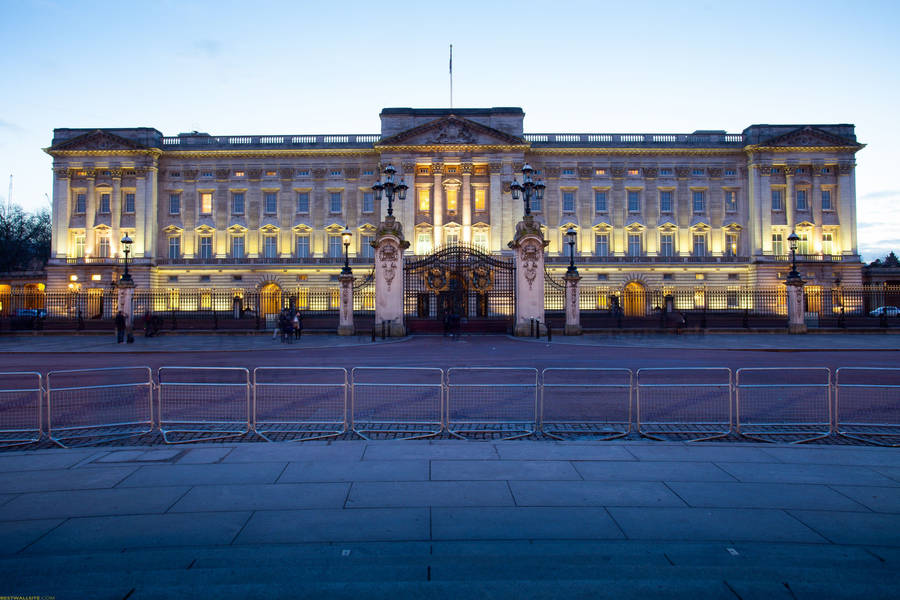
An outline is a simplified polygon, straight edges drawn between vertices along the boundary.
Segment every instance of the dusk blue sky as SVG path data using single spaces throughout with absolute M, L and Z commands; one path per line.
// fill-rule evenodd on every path
M 894 160 L 900 135 L 896 110 L 900 93 L 898 2 L 643 2 L 377 2 L 203 2 L 156 0 L 152 2 L 0 1 L 0 70 L 3 80 L 0 102 L 0 196 L 5 202 L 10 174 L 14 175 L 13 200 L 31 210 L 46 206 L 52 183 L 50 158 L 40 150 L 50 144 L 53 127 L 155 127 L 167 135 L 196 130 L 219 134 L 378 133 L 381 107 L 443 107 L 449 105 L 448 44 L 454 47 L 454 107 L 521 106 L 527 132 L 689 132 L 699 129 L 723 129 L 737 134 L 752 123 L 853 123 L 864 148 L 856 157 L 860 250 L 867 261 L 900 247 L 900 185 Z

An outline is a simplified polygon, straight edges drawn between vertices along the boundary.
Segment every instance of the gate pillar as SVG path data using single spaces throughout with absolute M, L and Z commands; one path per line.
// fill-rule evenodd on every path
M 785 281 L 787 296 L 788 320 L 788 333 L 807 333 L 807 328 L 804 318 L 804 298 L 803 287 L 805 282 L 799 277 L 788 277 Z
M 550 242 L 545 240 L 539 224 L 535 223 L 532 215 L 526 214 L 517 225 L 514 239 L 507 245 L 515 250 L 516 264 L 516 299 L 516 313 L 514 335 L 519 336 L 533 335 L 531 324 L 532 320 L 539 322 L 541 335 L 546 333 L 544 302 L 544 249 Z
M 353 335 L 355 331 L 353 320 L 353 306 L 354 302 L 353 293 L 353 283 L 355 279 L 352 274 L 342 274 L 339 276 L 340 288 L 340 295 L 339 324 L 337 332 L 338 336 L 346 336 Z
M 404 274 L 403 251 L 409 247 L 409 242 L 404 239 L 401 225 L 392 215 L 388 215 L 381 224 L 372 243 L 375 249 L 375 287 L 376 291 L 375 314 L 375 326 L 377 331 L 386 326 L 391 337 L 400 337 L 406 334 L 403 319 L 403 290 Z
M 565 306 L 566 322 L 564 332 L 565 335 L 581 335 L 583 332 L 580 323 L 579 289 L 581 277 L 576 273 L 568 273 L 564 276 L 565 284 Z

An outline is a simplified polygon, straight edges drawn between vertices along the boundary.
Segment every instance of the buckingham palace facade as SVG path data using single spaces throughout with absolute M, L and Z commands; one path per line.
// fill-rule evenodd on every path
M 801 274 L 811 285 L 860 284 L 862 271 L 857 249 L 855 154 L 864 146 L 856 141 L 853 125 L 751 125 L 739 134 L 705 129 L 686 134 L 525 133 L 522 108 L 442 109 L 385 108 L 381 113 L 381 134 L 223 136 L 197 132 L 167 136 L 152 128 L 56 129 L 47 153 L 54 157 L 52 251 L 47 270 L 47 290 L 63 290 L 75 280 L 86 289 L 108 287 L 122 272 L 120 240 L 127 233 L 134 241 L 130 265 L 137 287 L 155 289 L 242 288 L 323 286 L 336 279 L 345 258 L 340 234 L 347 227 L 354 233 L 348 257 L 358 273 L 371 268 L 373 236 L 387 209 L 371 191 L 385 165 L 392 164 L 409 188 L 407 199 L 393 206 L 413 255 L 428 255 L 440 246 L 463 242 L 503 255 L 523 212 L 522 200 L 513 200 L 509 187 L 527 162 L 546 186 L 544 198 L 531 208 L 549 243 L 546 258 L 549 272 L 561 274 L 569 262 L 564 233 L 570 228 L 577 230 L 576 263 L 586 283 L 599 281 L 611 286 L 712 285 L 772 286 L 790 269 L 789 234 L 798 233 L 797 262 Z

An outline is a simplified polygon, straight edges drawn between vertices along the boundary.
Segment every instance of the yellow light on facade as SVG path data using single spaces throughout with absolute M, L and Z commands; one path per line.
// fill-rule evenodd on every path
M 74 274 L 73 274 L 69 276 L 70 281 L 74 282 L 78 280 L 78 276 Z
M 92 274 L 91 279 L 93 281 L 101 281 L 102 277 L 100 274 Z

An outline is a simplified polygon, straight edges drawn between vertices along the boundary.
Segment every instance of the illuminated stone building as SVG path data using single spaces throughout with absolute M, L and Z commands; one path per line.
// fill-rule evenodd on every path
M 333 285 L 343 260 L 340 232 L 347 226 L 354 234 L 350 257 L 358 273 L 368 271 L 373 251 L 369 243 L 386 210 L 370 190 L 384 165 L 391 163 L 409 186 L 408 199 L 394 206 L 413 254 L 426 255 L 439 246 L 463 241 L 504 254 L 524 207 L 510 196 L 510 185 L 526 161 L 547 186 L 543 201 L 531 209 L 546 231 L 548 268 L 561 274 L 568 262 L 563 237 L 570 226 L 578 232 L 576 258 L 585 285 L 661 287 L 667 285 L 773 285 L 789 270 L 788 235 L 795 230 L 801 239 L 797 253 L 802 277 L 811 285 L 830 286 L 836 278 L 853 285 L 861 282 L 856 234 L 855 153 L 862 148 L 851 125 L 752 125 L 739 134 L 705 130 L 679 134 L 523 133 L 524 112 L 518 108 L 460 109 L 385 108 L 381 113 L 381 133 L 360 135 L 214 135 L 196 132 L 167 136 L 154 129 L 56 129 L 48 153 L 54 158 L 52 257 L 48 266 L 48 289 L 63 289 L 74 279 L 87 288 L 108 286 L 121 270 L 120 238 L 127 232 L 134 240 L 132 269 L 138 288 L 282 288 Z

